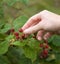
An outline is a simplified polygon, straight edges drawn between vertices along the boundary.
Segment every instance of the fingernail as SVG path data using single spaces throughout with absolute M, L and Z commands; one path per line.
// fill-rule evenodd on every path
M 36 38 L 39 40 L 42 40 L 42 38 L 40 37 Z
M 28 31 L 26 30 L 23 31 L 24 34 L 28 34 Z
M 25 34 L 32 34 L 29 32 L 31 31 L 27 29 L 22 32 Z

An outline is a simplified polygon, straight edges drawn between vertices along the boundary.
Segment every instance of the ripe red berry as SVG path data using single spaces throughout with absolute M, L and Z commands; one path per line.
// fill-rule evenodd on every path
M 19 29 L 19 32 L 23 32 L 23 29 Z
M 22 37 L 22 39 L 25 39 L 25 34 L 23 34 Z
M 40 44 L 40 47 L 43 47 L 43 44 Z
M 46 55 L 48 54 L 48 50 L 43 50 L 43 54 L 47 54 Z
M 47 46 L 46 44 L 45 48 L 49 48 L 48 44 Z
M 18 36 L 16 36 L 17 41 L 20 37 Z
M 47 54 L 43 54 L 43 56 L 45 59 L 48 55 Z
M 16 36 L 19 36 L 19 33 L 18 32 L 14 32 L 15 37 Z
M 10 32 L 14 33 L 12 32 L 16 31 L 12 28 L 11 30 L 10 28 Z

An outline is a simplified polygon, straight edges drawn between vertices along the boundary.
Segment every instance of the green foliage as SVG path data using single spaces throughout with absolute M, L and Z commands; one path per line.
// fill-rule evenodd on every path
M 25 46 L 24 48 L 24 52 L 25 56 L 33 61 L 36 60 L 37 54 L 36 55 L 37 51 L 35 50 L 30 48 L 29 46 Z
M 5 39 L 6 35 L 1 33 L 0 34 L 0 40 L 1 40 Z
M 13 21 L 13 26 L 15 30 L 17 30 L 21 27 L 22 27 L 25 22 L 27 21 L 27 17 L 23 16 L 21 16 L 17 18 Z
M 33 49 L 35 49 L 40 50 L 39 43 L 40 45 L 39 41 L 33 38 L 31 38 L 30 40 L 29 38 L 29 43 L 26 44 Z
M 53 45 L 58 46 L 60 47 L 60 36 L 56 35 L 55 34 L 52 41 Z
M 4 54 L 8 51 L 9 43 L 6 41 L 4 41 L 0 43 L 0 49 L 1 47 L 0 51 L 0 55 Z
M 42 41 L 35 40 L 37 39 L 32 38 L 33 35 L 32 35 L 26 39 L 22 40 L 16 40 L 15 35 L 14 37 L 13 33 L 7 34 L 5 33 L 10 32 L 8 31 L 12 28 L 14 28 L 17 33 L 20 27 L 21 28 L 25 23 L 28 19 L 28 17 L 29 17 L 37 12 L 39 12 L 44 9 L 47 9 L 56 13 L 60 13 L 60 8 L 57 8 L 53 6 L 54 1 L 50 2 L 52 1 L 44 0 L 46 1 L 42 0 L 39 0 L 41 1 L 37 0 L 37 1 L 35 0 L 34 1 L 32 0 L 31 1 L 27 0 L 0 0 L 0 64 L 60 64 L 60 34 L 59 36 L 57 35 L 53 35 L 50 39 L 49 37 L 48 42 L 49 46 L 54 50 L 52 51 L 51 51 L 48 58 L 44 59 L 40 59 L 39 56 L 42 49 L 41 49 L 39 45 L 41 42 Z M 22 4 L 24 4 L 24 8 L 21 4 L 21 8 L 19 8 L 19 10 L 14 7 L 15 4 L 17 3 L 20 2 Z M 6 9 L 7 13 L 6 15 L 6 13 L 4 9 Z M 16 15 L 16 17 L 12 17 L 14 16 Z M 23 33 L 19 33 L 20 35 Z M 7 18 L 4 17 L 6 16 Z M 13 19 L 12 21 L 10 20 Z M 44 41 L 42 42 L 43 43 L 44 43 Z M 8 21 L 7 19 L 8 17 Z
M 26 45 L 26 42 L 22 41 L 24 42 L 18 41 L 16 41 L 10 44 L 21 47 Z
M 10 64 L 9 60 L 8 59 L 6 56 L 0 56 L 0 64 Z
M 7 23 L 5 24 L 3 29 L 1 29 L 1 33 L 6 33 L 10 28 L 11 30 L 11 24 Z
M 41 48 L 39 47 L 39 45 L 41 43 L 41 41 L 36 40 L 37 39 L 31 38 L 33 35 L 30 36 L 29 38 L 22 40 L 21 41 L 19 40 L 17 41 L 17 40 L 15 40 L 15 36 L 12 34 L 6 36 L 3 34 L 8 31 L 8 30 L 11 29 L 11 27 L 12 27 L 11 24 L 8 23 L 6 25 L 4 25 L 4 28 L 2 29 L 2 34 L 1 34 L 1 38 L 5 38 L 3 39 L 4 41 L 1 41 L 0 46 L 1 49 L 0 49 L 0 55 L 3 55 L 3 54 L 8 54 L 4 56 L 7 56 L 9 58 L 9 61 L 14 64 L 16 63 L 20 64 L 20 62 L 21 62 L 21 64 L 24 64 L 24 62 L 29 60 L 29 62 L 27 63 L 32 62 L 31 64 L 35 62 L 35 60 L 37 60 L 37 57 L 40 51 L 41 51 Z M 24 16 L 21 16 L 15 19 L 15 20 L 12 22 L 13 27 L 15 29 L 15 31 L 18 31 L 19 28 L 22 27 L 23 24 L 27 21 L 27 17 Z M 53 48 L 56 48 L 54 46 L 60 46 L 59 44 L 60 44 L 59 42 L 60 42 L 60 36 L 55 35 L 51 37 L 48 41 L 49 42 L 49 44 L 52 43 L 52 45 L 51 45 Z M 54 49 L 55 53 L 54 52 L 52 52 L 53 54 L 50 55 L 45 61 L 50 62 L 50 61 L 55 61 L 56 60 L 58 62 L 56 59 L 58 57 L 57 55 L 58 55 L 56 52 L 58 51 L 59 52 L 58 50 L 57 51 Z M 17 57 L 14 57 L 14 55 L 16 55 L 16 53 L 19 53 L 21 57 L 25 58 L 22 60 L 22 58 L 19 58 L 18 54 L 17 54 Z M 12 51 L 11 50 L 9 51 L 9 47 L 13 46 L 12 47 L 15 46 L 13 49 L 11 47 Z M 19 58 L 20 60 L 17 59 Z M 15 49 L 16 51 L 14 51 Z M 57 41 L 57 44 L 56 44 Z M 13 52 L 13 55 L 12 55 Z M 13 59 L 10 58 L 13 58 Z M 3 30 L 3 29 L 5 29 Z M 53 45 L 55 45 L 53 46 Z M 19 52 L 19 51 L 21 51 Z M 15 62 L 14 61 L 15 60 Z M 4 30 L 5 30 L 5 31 Z M 12 52 L 12 53 L 11 52 Z M 15 54 L 14 54 L 15 53 Z M 56 53 L 56 54 L 55 53 Z M 53 54 L 54 54 L 54 55 Z M 15 58 L 15 59 L 14 58 Z M 14 59 L 14 60 L 13 60 Z M 25 60 L 26 59 L 26 60 Z M 30 59 L 30 60 L 29 59 Z M 20 61 L 21 60 L 21 61 Z

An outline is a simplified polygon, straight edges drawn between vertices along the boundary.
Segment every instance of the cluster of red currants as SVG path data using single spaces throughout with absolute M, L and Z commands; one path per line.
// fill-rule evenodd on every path
M 25 34 L 19 35 L 19 32 L 21 32 L 23 32 L 22 28 L 21 30 L 20 28 L 18 33 L 17 31 L 16 33 L 15 30 L 13 28 L 9 30 L 11 31 L 9 32 L 13 33 L 16 39 L 16 40 L 23 39 L 25 38 Z
M 46 43 L 41 43 L 40 46 L 42 49 L 41 54 L 40 52 L 40 57 L 41 59 L 49 57 L 48 56 L 50 46 Z
M 43 59 L 48 57 L 50 47 L 47 42 L 46 40 L 45 43 L 40 43 L 40 45 L 39 45 L 42 50 L 40 54 L 40 58 Z M 10 29 L 10 32 L 13 33 L 16 39 L 17 40 L 21 40 L 27 38 L 24 36 L 26 35 L 22 33 L 22 35 L 19 34 L 19 32 L 21 32 L 23 32 L 22 28 L 21 30 L 20 28 L 19 31 L 18 33 L 17 31 L 16 33 L 14 29 Z M 37 39 L 36 38 L 36 34 L 34 34 L 33 38 Z

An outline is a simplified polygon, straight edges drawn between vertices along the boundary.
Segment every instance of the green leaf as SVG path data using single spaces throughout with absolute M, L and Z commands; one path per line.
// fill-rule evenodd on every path
M 6 35 L 1 33 L 0 34 L 0 40 L 1 40 L 5 39 Z
M 23 16 L 21 16 L 17 18 L 13 21 L 13 25 L 15 29 L 16 30 L 17 30 L 22 27 L 27 20 L 27 17 Z
M 35 49 L 39 50 L 40 49 L 39 44 L 41 43 L 37 40 L 33 38 L 30 38 L 28 43 L 26 44 L 33 49 Z
M 4 41 L 0 43 L 0 55 L 4 54 L 8 51 L 9 43 L 6 41 Z
M 52 37 L 48 38 L 48 43 L 51 43 L 54 37 L 53 35 Z
M 10 63 L 6 56 L 0 56 L 0 64 L 10 64 Z
M 53 45 L 58 46 L 60 46 L 60 36 L 56 35 L 54 35 L 54 37 L 52 41 Z
M 4 25 L 7 22 L 2 18 L 0 19 L 0 30 Z M 3 16 L 2 16 L 3 17 Z
M 55 52 L 56 57 L 57 58 L 55 59 L 60 61 L 60 51 L 56 53 Z
M 14 39 L 14 35 L 10 35 L 6 37 L 5 40 L 9 42 L 13 39 Z
M 22 0 L 23 3 L 27 5 L 29 2 L 29 0 Z
M 10 47 L 8 53 L 7 51 L 7 56 L 9 59 L 11 63 L 12 64 L 32 64 L 30 59 L 26 58 L 24 54 L 23 55 L 24 51 L 23 48 L 19 47 Z
M 26 45 L 26 42 L 16 41 L 10 44 L 13 44 L 11 45 L 20 46 L 21 47 Z
M 34 50 L 27 46 L 25 46 L 24 51 L 25 56 L 33 61 L 36 60 L 37 56 L 36 50 Z
M 10 28 L 11 30 L 11 24 L 6 23 L 4 27 L 1 31 L 1 33 L 6 33 Z

